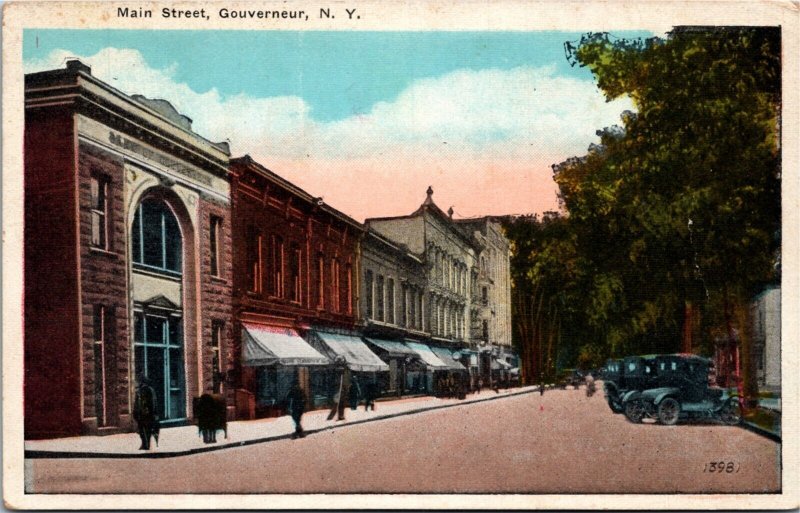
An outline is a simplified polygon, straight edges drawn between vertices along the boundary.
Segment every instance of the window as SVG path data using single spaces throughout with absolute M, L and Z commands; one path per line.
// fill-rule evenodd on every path
M 272 287 L 272 292 L 275 297 L 284 297 L 285 290 L 284 289 L 283 271 L 284 265 L 284 243 L 282 238 L 278 236 L 273 236 L 272 241 L 272 272 L 273 276 Z
M 325 266 L 324 255 L 321 253 L 319 253 L 317 259 L 317 290 L 318 294 L 317 301 L 317 306 L 322 309 L 325 304 L 325 282 L 324 278 L 325 274 Z
M 377 306 L 376 313 L 378 321 L 385 321 L 384 296 L 384 279 L 383 275 L 378 275 L 377 279 L 376 292 L 376 298 Z
M 332 292 L 331 294 L 333 311 L 338 312 L 340 311 L 341 301 L 340 274 L 339 258 L 334 257 L 331 263 Z
M 224 324 L 222 321 L 212 321 L 211 345 L 212 365 L 211 364 L 212 380 L 212 389 L 215 394 L 221 393 L 223 374 L 222 350 L 221 352 Z
M 417 328 L 424 331 L 423 316 L 423 310 L 424 306 L 423 301 L 423 295 L 421 291 L 417 296 L 418 303 L 416 312 L 417 320 Z
M 294 302 L 298 303 L 302 302 L 301 289 L 301 250 L 298 245 L 293 243 L 291 247 L 289 273 L 290 284 L 289 293 L 289 299 Z
M 247 230 L 247 258 L 248 288 L 251 292 L 260 293 L 263 291 L 263 261 L 262 257 L 263 237 L 254 227 L 250 226 Z
M 489 329 L 488 320 L 483 320 L 482 323 L 482 338 L 485 343 L 489 341 Z
M 220 276 L 220 244 L 221 238 L 222 218 L 212 215 L 210 219 L 210 224 L 209 233 L 210 269 L 212 276 Z
M 373 274 L 371 270 L 367 270 L 365 274 L 365 295 L 366 317 L 372 319 L 370 318 L 374 318 L 373 291 L 373 280 L 374 282 Z
M 176 218 L 167 205 L 160 201 L 154 200 L 143 200 L 136 211 L 132 228 L 132 251 L 134 263 L 144 268 L 176 274 L 180 274 L 182 266 L 182 239 Z
M 408 326 L 412 329 L 416 327 L 415 324 L 416 300 L 416 296 L 417 292 L 413 287 L 409 291 L 409 297 Z
M 93 176 L 91 179 L 91 204 L 92 226 L 92 237 L 91 242 L 92 246 L 103 249 L 109 249 L 109 244 L 108 237 L 109 233 L 108 226 L 108 191 L 109 179 L 105 176 Z
M 94 387 L 95 409 L 98 427 L 108 426 L 109 422 L 109 411 L 107 394 L 110 370 L 113 371 L 113 357 L 114 352 L 113 341 L 113 331 L 114 319 L 113 310 L 104 306 L 95 305 L 93 315 L 93 344 L 94 366 Z
M 387 283 L 387 322 L 394 324 L 395 322 L 395 296 L 394 283 L 395 283 L 393 278 L 388 278 Z
M 352 264 L 348 263 L 346 266 L 346 277 L 345 288 L 347 311 L 348 314 L 352 314 L 352 276 Z

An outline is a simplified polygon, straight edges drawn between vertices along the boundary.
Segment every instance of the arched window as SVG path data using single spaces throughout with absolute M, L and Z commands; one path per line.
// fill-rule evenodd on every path
M 154 270 L 180 274 L 182 270 L 182 240 L 177 220 L 172 212 L 163 201 L 149 199 L 141 202 L 135 214 L 132 230 L 132 246 L 133 262 L 139 266 Z

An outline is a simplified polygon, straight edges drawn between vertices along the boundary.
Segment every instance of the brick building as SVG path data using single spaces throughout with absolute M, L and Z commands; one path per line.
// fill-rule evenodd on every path
M 328 405 L 338 378 L 323 339 L 343 337 L 344 343 L 361 344 L 354 334 L 357 307 L 358 247 L 363 230 L 362 225 L 270 171 L 249 157 L 231 159 L 233 210 L 234 285 L 235 328 L 234 360 L 241 363 L 235 375 L 237 418 L 283 414 L 284 399 L 294 380 L 298 379 L 315 406 Z
M 158 397 L 161 418 L 165 426 L 181 424 L 192 416 L 191 398 L 204 391 L 215 390 L 231 395 L 221 379 L 230 364 L 231 300 L 230 205 L 227 144 L 208 141 L 192 131 L 190 119 L 177 112 L 167 101 L 127 95 L 93 77 L 89 67 L 73 59 L 62 69 L 26 75 L 24 158 L 25 175 L 24 288 L 25 437 L 30 438 L 109 433 L 132 429 L 131 406 L 137 378 L 148 376 Z

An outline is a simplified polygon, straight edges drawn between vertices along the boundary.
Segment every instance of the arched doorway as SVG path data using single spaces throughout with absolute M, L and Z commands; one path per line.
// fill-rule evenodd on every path
M 131 231 L 131 255 L 134 293 L 133 314 L 133 375 L 137 381 L 145 376 L 156 393 L 158 401 L 158 414 L 164 422 L 177 422 L 186 418 L 186 357 L 184 349 L 184 321 L 183 300 L 184 278 L 184 239 L 178 219 L 167 201 L 157 196 L 148 196 L 140 202 L 135 211 Z

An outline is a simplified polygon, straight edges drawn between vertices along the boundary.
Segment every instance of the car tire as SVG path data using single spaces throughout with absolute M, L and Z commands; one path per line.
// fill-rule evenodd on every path
M 624 409 L 622 405 L 616 400 L 609 397 L 608 400 L 608 404 L 613 413 L 622 413 Z
M 679 419 L 681 407 L 679 402 L 675 398 L 667 397 L 661 401 L 658 407 L 658 418 L 660 423 L 664 425 L 675 425 Z
M 741 421 L 742 416 L 739 402 L 737 398 L 730 398 L 722 408 L 719 413 L 719 417 L 722 422 L 728 425 L 738 425 Z
M 636 400 L 632 400 L 625 403 L 624 408 L 624 412 L 627 419 L 631 422 L 636 424 L 641 423 L 642 419 L 644 416 L 644 407 L 641 402 Z

